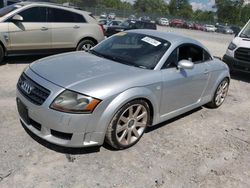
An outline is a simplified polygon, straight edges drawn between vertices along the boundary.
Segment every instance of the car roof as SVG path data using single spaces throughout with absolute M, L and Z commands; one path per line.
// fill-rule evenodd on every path
M 37 2 L 27 1 L 23 1 L 25 2 L 21 2 L 17 3 L 17 4 L 25 6 L 31 5 L 35 5 L 39 6 L 40 5 L 52 7 L 57 8 L 61 8 L 67 10 L 68 10 L 78 13 L 82 14 L 84 13 L 89 15 L 90 13 L 91 12 L 87 12 L 82 10 L 78 7 L 70 6 L 59 4 L 47 2 Z
M 193 44 L 198 45 L 206 49 L 200 42 L 194 39 L 181 35 L 169 32 L 157 31 L 158 30 L 141 29 L 138 29 L 134 30 L 130 30 L 125 32 L 130 32 L 135 33 L 149 35 L 155 37 L 161 38 L 165 40 L 170 42 L 172 44 L 188 43 L 192 43 Z

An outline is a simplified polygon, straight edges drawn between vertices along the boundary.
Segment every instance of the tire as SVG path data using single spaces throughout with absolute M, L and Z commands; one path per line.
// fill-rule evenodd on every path
M 88 52 L 91 48 L 95 46 L 95 44 L 92 40 L 86 39 L 87 40 L 82 40 L 77 46 L 76 51 L 83 51 Z
M 217 107 L 221 106 L 225 99 L 226 98 L 229 87 L 229 80 L 228 78 L 224 78 L 220 83 L 217 88 L 214 94 L 212 101 L 210 103 L 206 104 L 207 107 L 212 108 L 219 108 Z
M 116 149 L 125 149 L 130 147 L 137 143 L 140 139 L 144 133 L 146 128 L 150 121 L 150 110 L 148 104 L 143 100 L 135 100 L 126 104 L 120 109 L 118 110 L 112 119 L 107 129 L 105 140 L 110 146 Z
M 0 44 L 0 65 L 3 64 L 4 54 L 4 50 L 2 46 Z

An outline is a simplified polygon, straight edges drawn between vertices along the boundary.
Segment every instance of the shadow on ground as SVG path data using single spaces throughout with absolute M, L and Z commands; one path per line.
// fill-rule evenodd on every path
M 250 73 L 236 72 L 232 73 L 231 72 L 231 77 L 232 79 L 245 82 L 250 83 Z
M 42 58 L 47 57 L 44 55 L 39 55 L 33 56 L 35 55 L 30 56 L 28 55 L 26 56 L 20 56 L 6 57 L 3 62 L 2 64 L 4 65 L 7 64 L 27 64 L 32 63 L 32 62 Z

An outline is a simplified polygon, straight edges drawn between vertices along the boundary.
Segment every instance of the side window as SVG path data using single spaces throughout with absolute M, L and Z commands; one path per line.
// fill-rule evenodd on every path
M 196 64 L 199 63 L 203 62 L 203 49 L 197 46 L 191 45 L 184 45 L 186 46 L 182 46 L 179 48 L 178 61 L 183 60 L 183 59 L 188 60 Z
M 207 61 L 212 60 L 212 58 L 209 53 L 205 50 L 203 52 L 203 61 Z
M 162 69 L 170 68 L 175 67 L 177 67 L 178 59 L 178 48 L 176 49 L 172 52 L 163 66 Z
M 30 8 L 23 11 L 19 13 L 18 14 L 23 17 L 23 21 L 21 22 L 46 22 L 46 20 L 47 8 L 43 7 L 32 7 L 34 8 Z
M 49 8 L 49 15 L 48 22 L 66 23 L 85 23 L 86 21 L 82 15 L 68 11 L 60 9 L 53 8 Z

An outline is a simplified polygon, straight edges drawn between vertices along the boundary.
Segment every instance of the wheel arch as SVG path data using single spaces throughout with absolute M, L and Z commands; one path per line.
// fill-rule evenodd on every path
M 111 100 L 105 109 L 105 110 L 101 115 L 95 127 L 91 126 L 88 127 L 92 129 L 93 130 L 88 130 L 88 132 L 95 132 L 102 133 L 100 137 L 99 138 L 99 143 L 103 143 L 104 142 L 105 134 L 109 125 L 117 111 L 123 107 L 123 106 L 129 102 L 136 100 L 143 100 L 148 104 L 150 111 L 150 126 L 155 124 L 159 121 L 159 117 L 157 115 L 160 113 L 158 112 L 159 106 L 157 96 L 149 89 L 141 87 L 137 87 L 139 88 L 132 88 L 125 91 L 116 96 L 115 98 Z
M 90 41 L 94 42 L 95 45 L 98 44 L 98 41 L 93 37 L 86 36 L 86 37 L 81 38 L 78 42 L 76 46 L 76 49 L 78 45 L 84 40 L 92 40 Z

